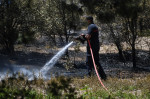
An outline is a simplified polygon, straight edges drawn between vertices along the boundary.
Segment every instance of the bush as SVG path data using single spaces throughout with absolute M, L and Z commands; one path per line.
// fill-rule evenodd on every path
M 47 99 L 51 98 L 53 99 L 62 97 L 71 99 L 76 97 L 75 87 L 74 89 L 71 84 L 72 80 L 69 78 L 62 77 L 54 78 L 50 80 L 46 83 L 42 78 L 34 78 L 34 80 L 30 81 L 26 79 L 25 79 L 24 75 L 22 75 L 18 74 L 18 75 L 15 74 L 11 77 L 6 78 L 0 82 L 0 99 L 6 99 L 7 96 L 7 99 L 14 99 L 18 98 L 25 99 Z

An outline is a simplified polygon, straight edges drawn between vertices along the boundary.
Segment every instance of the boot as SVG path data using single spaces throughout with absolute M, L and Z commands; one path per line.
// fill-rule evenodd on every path
M 88 74 L 90 78 L 91 77 L 92 71 L 90 70 L 88 70 Z
M 101 78 L 102 79 L 106 81 L 107 79 L 107 77 L 103 69 L 102 68 L 101 66 L 101 70 L 98 66 L 97 68 L 98 72 Z

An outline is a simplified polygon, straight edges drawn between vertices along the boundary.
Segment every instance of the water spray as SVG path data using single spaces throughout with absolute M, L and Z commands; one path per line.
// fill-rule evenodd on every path
M 48 71 L 49 70 L 55 65 L 58 60 L 59 58 L 60 60 L 60 58 L 64 53 L 67 49 L 69 47 L 73 44 L 73 41 L 68 44 L 62 49 L 54 56 L 53 55 L 52 59 L 49 60 L 51 61 L 49 61 L 44 65 L 40 71 L 43 76 L 45 76 Z
M 36 77 L 40 76 L 39 73 L 42 74 L 43 78 L 47 79 L 46 75 L 48 71 L 52 68 L 61 57 L 65 52 L 67 49 L 68 48 L 72 45 L 74 41 L 73 41 L 68 44 L 63 48 L 55 55 L 51 58 L 53 59 L 51 59 L 41 68 L 40 72 L 36 72 L 35 75 Z M 104 88 L 104 89 L 108 91 L 107 89 L 102 82 L 99 76 L 96 66 L 92 50 L 91 45 L 89 39 L 88 41 L 88 45 L 89 43 L 91 53 L 94 66 L 95 70 L 96 73 L 99 80 L 101 84 Z M 81 35 L 73 39 L 76 40 L 77 40 L 84 44 L 84 43 L 87 39 L 86 40 L 85 35 Z M 25 69 L 19 69 L 24 73 L 25 73 L 29 74 L 30 78 L 29 76 L 29 80 L 33 80 L 34 77 L 32 76 L 31 72 Z
M 51 59 L 41 68 L 40 72 L 45 79 L 45 77 L 46 73 L 47 75 L 48 70 L 50 70 L 56 63 L 61 57 L 65 52 L 67 49 L 68 48 L 72 45 L 74 41 L 73 41 L 68 44 L 62 49 L 54 56 L 51 58 L 53 59 Z M 84 43 L 85 39 L 86 41 L 85 35 L 81 35 L 81 36 L 74 38 L 74 40 L 77 40 L 81 42 L 82 43 Z M 36 76 L 38 75 L 37 73 Z

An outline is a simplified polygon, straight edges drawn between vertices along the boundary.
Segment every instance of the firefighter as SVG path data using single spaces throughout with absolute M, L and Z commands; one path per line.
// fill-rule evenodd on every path
M 99 52 L 100 48 L 99 39 L 99 32 L 98 27 L 94 24 L 93 19 L 93 17 L 92 16 L 88 16 L 87 18 L 86 16 L 86 20 L 88 24 L 88 29 L 86 35 L 85 33 L 85 38 L 90 41 L 91 47 L 92 49 L 95 62 L 95 63 L 97 66 L 98 71 L 101 78 L 101 79 L 106 80 L 106 78 L 107 78 L 105 73 L 99 61 Z M 90 47 L 87 41 L 87 53 L 86 60 L 86 64 L 88 71 L 88 75 L 91 76 L 91 73 L 94 68 L 91 54 L 90 49 Z

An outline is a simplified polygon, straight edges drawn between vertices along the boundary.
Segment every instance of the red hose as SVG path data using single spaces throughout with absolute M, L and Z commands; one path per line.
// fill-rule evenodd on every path
M 89 39 L 88 41 L 89 45 L 92 57 L 93 63 L 95 70 L 96 73 L 99 80 L 99 81 L 105 90 L 108 91 L 108 90 L 104 85 L 101 80 L 99 76 L 99 74 L 97 70 L 94 58 L 93 53 Z

